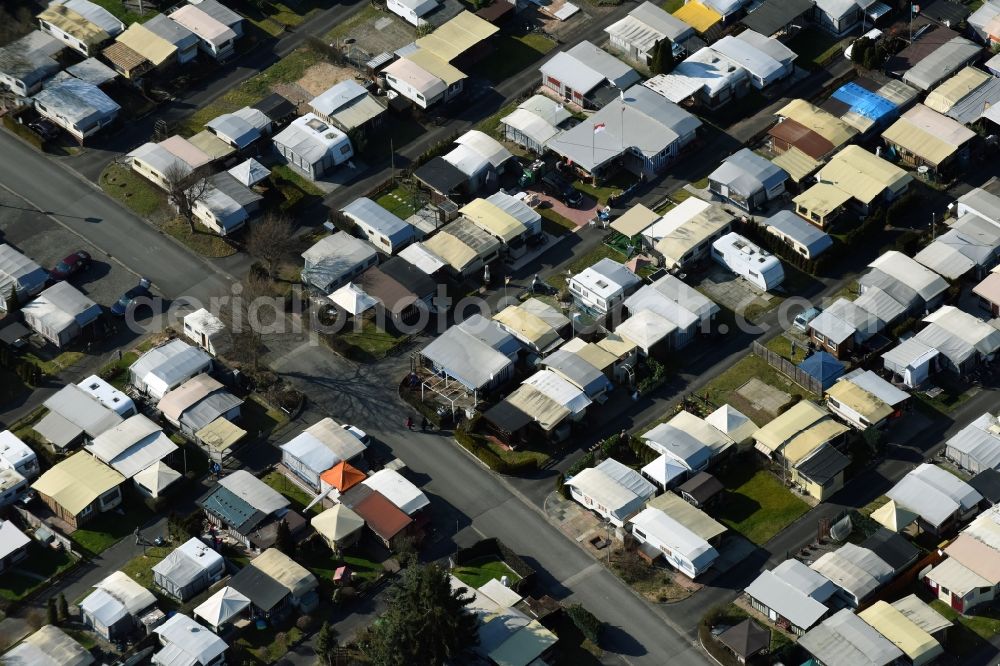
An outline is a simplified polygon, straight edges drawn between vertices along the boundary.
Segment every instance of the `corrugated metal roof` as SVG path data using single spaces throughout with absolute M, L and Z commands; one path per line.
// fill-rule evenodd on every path
M 939 85 L 927 95 L 924 104 L 934 110 L 945 114 L 963 99 L 992 78 L 991 75 L 974 67 L 966 67 L 950 78 Z
M 965 482 L 940 467 L 923 463 L 910 472 L 885 494 L 900 507 L 911 510 L 933 526 L 940 526 L 957 512 L 968 510 L 982 500 L 982 496 Z
M 754 437 L 755 441 L 773 452 L 780 449 L 799 433 L 830 416 L 826 410 L 809 400 L 801 400 L 785 412 L 758 430 Z
M 431 33 L 417 39 L 416 44 L 421 48 L 433 53 L 446 62 L 451 61 L 498 32 L 499 28 L 466 10 L 464 10 L 449 21 L 438 27 Z
M 648 501 L 647 506 L 660 510 L 701 538 L 707 541 L 711 541 L 728 530 L 725 526 L 716 521 L 703 511 L 693 506 L 673 492 L 666 492 Z
M 313 574 L 276 548 L 269 548 L 251 561 L 249 565 L 272 578 L 289 591 L 293 597 L 301 598 L 306 594 L 318 586 L 318 582 Z
M 890 604 L 916 625 L 928 633 L 933 634 L 952 625 L 952 622 L 946 619 L 929 605 L 914 594 L 911 594 Z
M 727 88 L 735 88 L 749 78 L 749 72 L 720 54 L 710 47 L 703 47 L 675 66 L 670 73 L 657 75 L 641 84 L 674 103 L 679 103 L 700 91 L 710 97 Z
M 507 243 L 524 235 L 527 230 L 526 226 L 509 214 L 494 204 L 482 198 L 477 198 L 459 209 L 460 213 L 472 221 L 476 226 Z
M 817 179 L 822 183 L 827 183 L 837 186 L 862 203 L 869 204 L 886 190 L 895 195 L 904 190 L 913 179 L 911 175 L 899 167 L 855 145 L 849 145 L 835 155 L 825 167 L 821 168 L 817 174 Z
M 804 127 L 820 135 L 836 148 L 852 140 L 858 131 L 842 120 L 818 107 L 800 99 L 793 99 L 784 107 L 775 114 L 781 117 L 789 118 L 797 122 Z
M 765 571 L 744 589 L 747 595 L 791 622 L 795 626 L 807 630 L 830 610 L 823 603 L 836 592 L 836 585 L 798 560 L 789 558 L 770 571 Z
M 966 143 L 974 137 L 975 133 L 952 119 L 940 114 L 921 104 L 917 104 L 906 113 L 881 135 L 884 139 L 934 165 L 940 165 Z
M 782 210 L 763 221 L 769 231 L 773 228 L 777 232 L 792 239 L 797 243 L 803 245 L 813 258 L 832 246 L 834 240 L 827 234 L 789 210 Z
M 50 497 L 70 514 L 76 515 L 102 495 L 120 485 L 126 479 L 115 470 L 102 463 L 85 451 L 80 451 L 57 464 L 41 476 L 32 486 L 39 493 Z
M 104 9 L 83 0 L 77 0 L 63 4 L 54 3 L 37 15 L 38 19 L 52 25 L 88 46 L 95 46 L 109 39 L 112 35 L 100 25 L 89 18 L 84 17 L 77 9 L 83 10 L 83 5 L 89 5 L 107 14 L 116 25 L 116 33 L 123 29 L 122 24 Z M 109 28 L 113 25 L 108 21 Z
M 703 538 L 666 513 L 654 507 L 648 507 L 631 519 L 632 524 L 641 529 L 661 544 L 682 557 L 690 561 L 695 568 L 699 570 L 709 566 L 720 554 Z
M 928 90 L 963 66 L 976 58 L 983 49 L 978 45 L 965 38 L 955 36 L 923 58 L 903 75 L 903 81 L 922 90 Z
M 132 23 L 127 30 L 117 37 L 116 42 L 127 46 L 132 50 L 151 62 L 154 66 L 158 66 L 177 52 L 177 46 L 154 32 L 141 23 Z M 180 28 L 179 24 L 174 24 Z
M 852 611 L 844 608 L 798 639 L 799 644 L 818 660 L 827 666 L 886 666 L 903 656 L 902 651 L 885 638 Z
M 897 251 L 892 250 L 885 253 L 869 264 L 870 268 L 877 269 L 901 283 L 910 287 L 925 301 L 930 301 L 947 289 L 947 282 L 939 275 L 928 269 L 913 259 Z
M 813 158 L 794 145 L 787 150 L 773 158 L 772 163 L 785 171 L 793 181 L 800 182 L 814 173 L 820 167 L 822 163 Z

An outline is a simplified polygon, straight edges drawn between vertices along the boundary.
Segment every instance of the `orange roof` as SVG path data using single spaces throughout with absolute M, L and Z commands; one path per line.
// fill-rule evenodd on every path
M 342 493 L 366 479 L 366 474 L 345 461 L 341 461 L 335 466 L 321 474 L 321 479 L 335 488 Z

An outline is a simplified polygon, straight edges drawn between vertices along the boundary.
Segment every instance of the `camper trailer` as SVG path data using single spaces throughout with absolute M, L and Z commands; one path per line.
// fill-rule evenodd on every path
M 783 267 L 777 258 L 737 233 L 731 232 L 716 240 L 712 246 L 712 257 L 716 261 L 762 290 L 769 291 L 779 286 L 784 279 Z

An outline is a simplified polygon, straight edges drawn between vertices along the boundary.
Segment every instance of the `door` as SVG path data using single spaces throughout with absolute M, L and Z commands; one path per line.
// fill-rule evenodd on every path
M 951 607 L 955 610 L 961 613 L 964 612 L 964 600 L 952 591 L 951 596 Z

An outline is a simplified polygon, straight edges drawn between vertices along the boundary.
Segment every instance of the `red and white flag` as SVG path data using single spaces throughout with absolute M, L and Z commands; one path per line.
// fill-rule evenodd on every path
M 594 134 L 598 134 L 606 129 L 606 124 L 604 123 L 598 123 L 593 126 L 593 128 Z

